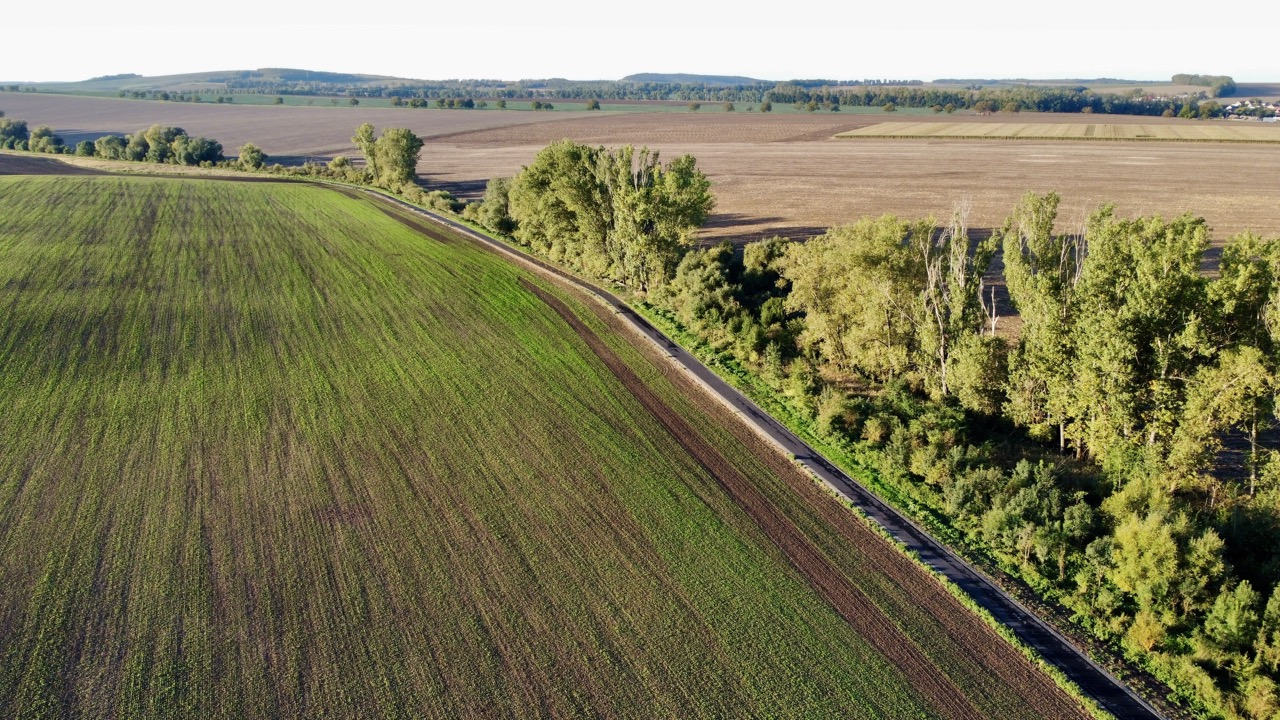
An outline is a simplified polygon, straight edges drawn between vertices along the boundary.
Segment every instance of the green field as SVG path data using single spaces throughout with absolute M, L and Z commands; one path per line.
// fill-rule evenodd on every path
M 0 177 L 0 690 L 0 716 L 17 718 L 250 717 L 1062 717 L 1071 705 L 1007 647 L 974 645 L 990 634 L 915 578 L 890 577 L 906 560 L 884 545 L 849 546 L 858 521 L 829 502 L 819 510 L 777 472 L 776 461 L 751 451 L 582 301 L 454 235 L 423 236 L 373 202 L 312 185 L 110 177 L 15 177 Z M 867 598 L 890 635 L 871 639 L 835 610 L 772 538 L 535 290 L 558 297 L 672 409 L 767 497 L 848 584 Z M 963 692 L 971 708 L 941 705 L 919 683 L 922 667 L 897 667 L 901 647 L 927 659 L 929 678 Z
M 1168 124 L 1019 123 L 953 122 L 885 122 L 839 134 L 839 138 L 881 137 L 886 138 L 1081 140 L 1114 140 L 1265 143 L 1280 142 L 1280 125 L 1252 122 L 1214 121 L 1207 122 Z

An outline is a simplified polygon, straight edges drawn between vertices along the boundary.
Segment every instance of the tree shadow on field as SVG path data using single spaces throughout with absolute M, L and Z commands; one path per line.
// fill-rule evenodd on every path
M 457 180 L 444 180 L 436 179 L 434 174 L 419 172 L 418 177 L 420 182 L 428 191 L 441 190 L 449 192 L 461 201 L 481 200 L 484 195 L 489 179 Z
M 1199 269 L 1201 273 L 1214 277 L 1218 276 L 1223 250 L 1223 246 L 1211 246 L 1203 253 Z
M 116 131 L 73 129 L 56 130 L 56 134 L 63 139 L 65 145 L 73 147 L 80 142 L 85 141 L 93 142 L 104 136 L 118 136 L 123 137 L 134 131 Z
M 827 228 L 813 225 L 784 225 L 785 218 L 774 216 L 755 216 L 737 213 L 715 213 L 710 216 L 701 230 L 714 233 L 714 237 L 706 237 L 700 241 L 699 245 L 713 245 L 728 239 L 734 246 L 777 236 L 796 241 L 806 240 L 825 232 Z

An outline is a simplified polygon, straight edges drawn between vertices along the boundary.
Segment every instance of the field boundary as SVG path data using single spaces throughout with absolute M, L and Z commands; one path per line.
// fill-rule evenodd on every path
M 956 121 L 944 122 L 918 122 L 886 121 L 833 135 L 834 139 L 993 140 L 1152 142 L 1249 144 L 1280 144 L 1280 128 L 1271 128 L 1256 124 L 1174 125 L 1162 123 L 1030 123 L 1022 122 L 980 123 Z
M 846 473 L 658 329 L 616 295 L 460 223 L 374 190 L 362 188 L 367 194 L 404 207 L 445 228 L 460 233 L 561 283 L 566 283 L 588 293 L 624 319 L 627 325 L 665 355 L 670 362 L 745 422 L 749 428 L 803 468 L 843 502 L 865 516 L 891 538 L 895 546 L 953 584 L 1046 663 L 1058 669 L 1062 676 L 1052 674 L 1057 682 L 1065 679 L 1074 687 L 1067 691 L 1089 697 L 1102 711 L 1118 718 L 1164 720 L 1164 716 L 1125 684 L 1073 644 L 1070 639 L 1003 590 L 991 578 Z

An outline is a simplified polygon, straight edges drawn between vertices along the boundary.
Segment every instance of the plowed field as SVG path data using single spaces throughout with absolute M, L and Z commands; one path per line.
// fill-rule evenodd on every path
M 1103 203 L 1115 203 L 1121 215 L 1194 213 L 1206 217 L 1220 239 L 1246 229 L 1280 235 L 1280 187 L 1273 168 L 1280 167 L 1280 146 L 1183 143 L 933 139 L 867 139 L 854 143 L 832 139 L 837 134 L 892 119 L 891 115 L 716 113 L 557 113 L 349 108 L 234 107 L 0 93 L 0 107 L 11 117 L 54 126 L 70 139 L 94 138 L 106 132 L 130 132 L 157 122 L 182 126 L 191 133 L 216 137 L 230 151 L 251 140 L 284 163 L 356 153 L 349 139 L 359 122 L 409 127 L 427 139 L 419 169 L 428 184 L 478 198 L 488 178 L 515 174 L 546 143 L 565 138 L 607 145 L 646 144 L 668 155 L 692 152 L 710 176 L 719 203 L 703 238 L 742 240 L 777 234 L 800 238 L 867 215 L 948 216 L 956 203 L 969 202 L 973 228 L 997 227 L 1023 193 L 1057 191 L 1063 196 L 1062 219 L 1073 224 Z M 1198 129 L 1218 125 L 1190 120 L 1105 116 L 1105 124 Z M 1019 113 L 1019 124 L 1099 125 L 1100 116 Z M 943 115 L 910 118 L 914 122 L 1001 124 L 1010 116 Z

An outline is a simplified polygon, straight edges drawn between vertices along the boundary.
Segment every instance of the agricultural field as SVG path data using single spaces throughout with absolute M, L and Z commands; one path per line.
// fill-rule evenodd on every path
M 158 178 L 0 176 L 0 404 L 0 713 L 6 717 L 383 717 L 682 716 L 1083 718 L 1074 703 L 925 574 L 630 336 L 608 311 L 544 278 L 366 197 L 307 184 Z
M 952 122 L 884 122 L 836 135 L 841 138 L 877 137 L 898 138 L 959 138 L 1018 139 L 1105 140 L 1133 140 L 1215 142 L 1280 143 L 1280 124 L 1236 121 L 1229 122 L 1169 124 L 1165 123 L 1140 124 L 1082 123 L 1031 123 L 1013 122 L 991 123 Z
M 830 226 L 888 212 L 907 217 L 948 216 L 958 203 L 968 203 L 972 228 L 997 228 L 1024 193 L 1058 191 L 1063 197 L 1061 218 L 1082 218 L 1105 202 L 1114 203 L 1122 215 L 1204 215 L 1220 240 L 1249 228 L 1265 235 L 1280 234 L 1280 187 L 1273 168 L 1280 167 L 1280 145 L 1221 143 L 908 138 L 850 142 L 835 136 L 896 118 L 885 114 L 821 113 L 631 113 L 455 111 L 365 108 L 215 106 L 0 92 L 0 107 L 11 117 L 52 125 L 70 140 L 94 138 L 106 132 L 131 132 L 154 123 L 177 125 L 194 134 L 217 138 L 230 151 L 251 140 L 282 163 L 357 154 L 349 138 L 359 122 L 408 127 L 426 140 L 419 171 L 429 187 L 447 189 L 464 198 L 479 198 L 489 178 L 513 175 L 548 143 L 567 138 L 584 143 L 649 145 L 668 157 L 691 152 L 712 181 L 718 205 L 702 236 L 706 242 L 748 240 L 777 234 L 798 238 L 820 233 Z M 1173 132 L 1162 128 L 1237 128 L 1245 124 L 1107 115 L 1105 125 L 1146 127 L 1149 132 Z M 971 125 L 977 129 L 1009 123 L 1010 115 L 911 116 L 911 122 Z M 1020 113 L 1017 123 L 1082 126 L 1100 124 L 1097 116 Z

